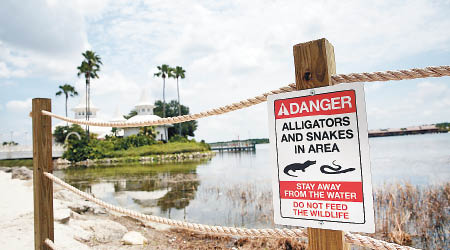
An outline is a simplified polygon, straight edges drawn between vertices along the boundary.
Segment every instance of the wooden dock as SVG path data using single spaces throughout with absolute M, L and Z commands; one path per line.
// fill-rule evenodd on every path
M 370 136 L 368 137 L 381 137 L 389 136 L 410 135 L 418 134 L 437 133 L 442 133 L 446 132 L 439 129 L 437 126 L 433 125 L 426 125 L 422 126 L 418 126 L 402 128 L 390 129 L 370 130 L 368 135 Z
M 22 159 L 32 159 L 33 157 L 33 150 L 32 146 L 26 146 L 18 145 L 16 146 L 0 146 L 0 160 Z M 59 144 L 55 145 L 53 145 L 52 150 L 52 154 L 53 158 L 58 158 L 62 157 L 63 154 L 65 149 L 64 149 L 63 145 Z
M 221 142 L 213 143 L 209 143 L 211 150 L 222 151 L 255 151 L 255 145 L 257 145 L 250 140 L 243 140 L 241 141 Z

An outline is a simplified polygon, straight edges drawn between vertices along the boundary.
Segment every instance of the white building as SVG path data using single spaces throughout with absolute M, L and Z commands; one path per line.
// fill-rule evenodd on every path
M 86 99 L 84 94 L 83 93 L 80 99 L 80 103 L 75 107 L 71 109 L 74 113 L 74 118 L 77 120 L 86 120 Z M 106 135 L 111 134 L 111 127 L 105 127 L 89 126 L 89 129 L 90 133 L 94 133 L 97 134 L 97 139 L 105 138 Z M 90 104 L 89 121 L 98 122 L 102 122 L 102 120 L 98 119 L 97 114 L 99 110 L 92 102 L 92 100 L 90 100 Z M 61 124 L 57 124 L 60 126 L 64 126 L 67 124 L 64 122 Z M 84 129 L 85 129 L 85 125 L 81 125 Z
M 119 123 L 125 122 L 127 121 L 120 112 L 119 107 L 117 104 L 116 109 L 113 117 L 110 121 L 110 122 L 114 122 Z M 118 129 L 115 135 L 118 137 L 122 137 L 124 136 L 124 132 L 123 128 L 118 128 Z M 112 135 L 115 133 L 111 132 L 111 136 Z
M 157 120 L 162 118 L 153 114 L 154 105 L 148 101 L 145 91 L 142 91 L 141 97 L 139 103 L 135 105 L 135 110 L 137 111 L 137 115 L 127 120 L 120 114 L 118 105 L 115 111 L 114 116 L 109 122 L 136 122 Z M 70 109 L 74 112 L 74 119 L 79 120 L 86 120 L 86 99 L 83 94 L 80 99 L 80 103 L 75 107 Z M 97 139 L 103 139 L 107 135 L 113 135 L 111 127 L 104 127 L 90 126 L 89 129 L 91 133 L 97 134 Z M 172 126 L 174 125 L 158 125 L 153 127 L 155 127 L 156 137 L 155 139 L 161 141 L 167 141 L 168 127 Z M 131 135 L 137 135 L 140 131 L 140 127 L 128 127 L 126 128 L 119 128 L 116 134 L 119 137 L 127 137 Z M 94 105 L 91 99 L 90 104 L 90 110 L 89 121 L 102 122 L 105 120 L 98 119 L 97 115 L 99 108 Z M 67 122 L 60 122 L 55 126 L 65 126 Z M 84 129 L 85 129 L 85 125 L 81 125 Z
M 149 121 L 161 119 L 161 117 L 154 115 L 153 110 L 155 106 L 147 99 L 146 91 L 142 91 L 142 93 L 139 102 L 135 106 L 135 110 L 137 111 L 137 115 L 130 118 L 126 122 L 136 122 Z M 155 140 L 167 141 L 168 131 L 168 127 L 172 126 L 174 125 L 155 125 L 156 136 Z M 138 127 L 125 127 L 124 130 L 124 137 L 132 135 L 137 135 L 141 129 Z

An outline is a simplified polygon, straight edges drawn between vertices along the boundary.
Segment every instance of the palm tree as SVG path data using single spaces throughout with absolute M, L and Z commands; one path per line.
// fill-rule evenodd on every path
M 165 78 L 168 77 L 168 78 L 173 77 L 172 71 L 174 70 L 167 64 L 162 64 L 161 66 L 157 66 L 157 68 L 159 72 L 155 73 L 154 76 L 161 77 L 162 77 L 163 81 L 163 118 L 167 117 L 166 116 L 165 107 Z M 167 132 L 165 136 L 166 138 L 164 139 L 168 140 L 167 136 Z
M 186 72 L 182 67 L 178 66 L 177 65 L 175 69 L 173 69 L 174 75 L 177 80 L 177 86 L 178 104 L 178 116 L 181 116 L 181 112 L 179 88 L 179 84 L 178 80 L 179 78 L 184 79 L 185 77 L 185 72 Z M 179 134 L 181 137 L 181 123 L 179 123 Z
M 65 98 L 65 112 L 66 118 L 68 115 L 68 111 L 67 104 L 69 96 L 72 97 L 77 96 L 78 94 L 74 87 L 68 84 L 64 84 L 64 85 L 61 86 L 60 84 L 59 89 L 60 89 L 57 93 L 56 91 L 56 96 L 59 96 L 63 94 L 64 92 Z
M 81 64 L 81 65 L 77 67 L 78 71 L 77 75 L 80 76 L 80 75 L 84 75 L 86 80 L 86 120 L 89 120 L 90 112 L 90 79 L 93 78 L 99 78 L 98 74 L 97 74 L 100 70 L 100 65 L 102 65 L 102 63 L 101 59 L 95 52 L 87 50 L 86 52 L 82 53 L 84 59 Z M 89 127 L 88 125 L 87 130 L 88 136 L 89 134 Z

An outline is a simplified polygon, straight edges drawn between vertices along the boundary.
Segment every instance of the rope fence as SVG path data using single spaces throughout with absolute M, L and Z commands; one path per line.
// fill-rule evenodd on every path
M 53 250 L 57 250 L 58 249 L 52 240 L 51 240 L 47 238 L 44 242 L 49 248 Z
M 255 105 L 266 101 L 269 95 L 295 91 L 297 86 L 293 83 L 284 87 L 264 93 L 264 94 L 235 103 L 196 114 L 179 116 L 139 122 L 99 122 L 82 120 L 78 120 L 62 116 L 46 111 L 42 111 L 43 114 L 58 119 L 68 122 L 81 125 L 86 125 L 104 127 L 114 127 L 118 128 L 131 127 L 138 127 L 158 125 L 179 123 L 222 114 L 241 109 Z M 330 78 L 333 85 L 341 83 L 364 82 L 386 81 L 414 79 L 422 78 L 450 76 L 450 66 L 437 66 L 433 67 L 419 68 L 405 70 L 365 73 L 355 73 L 334 75 Z
M 124 208 L 107 203 L 95 197 L 72 186 L 50 173 L 46 172 L 43 174 L 55 183 L 72 192 L 102 207 L 112 211 L 138 219 L 164 224 L 201 233 L 216 235 L 225 235 L 245 237 L 265 237 L 288 238 L 294 238 L 307 237 L 307 233 L 301 229 L 276 228 L 274 229 L 252 229 L 231 227 L 213 226 L 174 220 L 152 215 L 148 215 Z M 347 232 L 345 235 L 346 242 L 357 245 L 374 249 L 393 250 L 415 250 L 415 248 L 404 246 L 375 239 L 370 237 L 357 234 L 352 234 Z
M 102 207 L 134 218 L 168 225 L 197 232 L 216 235 L 227 235 L 245 237 L 262 237 L 293 238 L 308 237 L 307 233 L 301 229 L 276 228 L 270 229 L 252 229 L 231 227 L 213 226 L 169 219 L 152 215 L 148 215 L 107 203 L 93 196 L 74 187 L 48 172 L 43 172 L 46 177 L 64 188 Z M 128 127 L 137 127 L 158 125 L 179 123 L 222 114 L 252 106 L 266 101 L 268 96 L 270 95 L 294 91 L 296 90 L 296 84 L 289 84 L 289 85 L 278 89 L 267 92 L 261 95 L 228 105 L 195 114 L 138 122 L 98 122 L 72 119 L 43 110 L 41 114 L 75 124 L 105 127 L 115 127 L 119 128 Z M 331 81 L 333 85 L 341 83 L 386 81 L 450 76 L 450 66 L 438 66 L 431 67 L 394 71 L 390 71 L 366 73 L 362 73 L 340 74 L 331 76 Z M 400 245 L 379 240 L 366 236 L 346 232 L 344 240 L 348 243 L 374 249 L 397 250 L 414 250 L 415 248 Z M 47 238 L 44 242 L 50 249 L 56 249 L 55 243 Z

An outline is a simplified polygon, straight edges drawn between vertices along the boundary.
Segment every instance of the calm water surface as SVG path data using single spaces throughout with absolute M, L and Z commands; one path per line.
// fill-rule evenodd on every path
M 134 165 L 106 167 L 98 166 L 94 167 L 59 171 L 55 174 L 82 190 L 92 193 L 97 197 L 114 204 L 151 214 L 194 222 L 216 225 L 241 226 L 272 226 L 271 182 L 269 158 L 269 144 L 257 145 L 256 152 L 226 153 L 219 153 L 210 160 L 197 162 L 149 165 Z M 372 177 L 375 188 L 385 183 L 408 182 L 418 185 L 427 185 L 450 181 L 450 133 L 445 134 L 435 134 L 373 138 L 369 140 L 370 146 Z

